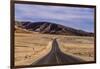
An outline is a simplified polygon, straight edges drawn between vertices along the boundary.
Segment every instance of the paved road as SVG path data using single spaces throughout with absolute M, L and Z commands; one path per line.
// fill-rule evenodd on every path
M 34 65 L 52 65 L 55 64 L 53 65 L 60 64 L 67 64 L 76 63 L 85 62 L 83 60 L 69 55 L 67 55 L 60 51 L 58 44 L 56 39 L 54 39 L 52 43 L 52 49 L 51 50 L 46 56 L 34 63 L 31 64 Z

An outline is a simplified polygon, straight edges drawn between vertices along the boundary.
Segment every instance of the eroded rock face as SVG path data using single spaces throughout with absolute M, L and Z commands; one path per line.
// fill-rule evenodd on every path
M 45 34 L 45 33 L 48 34 L 56 34 L 67 35 L 71 35 L 84 36 L 93 36 L 94 34 L 90 32 L 91 33 L 87 32 L 84 31 L 80 30 L 79 30 L 72 28 L 64 26 L 59 24 L 48 22 L 23 22 L 15 21 L 15 25 L 22 28 L 33 31 Z

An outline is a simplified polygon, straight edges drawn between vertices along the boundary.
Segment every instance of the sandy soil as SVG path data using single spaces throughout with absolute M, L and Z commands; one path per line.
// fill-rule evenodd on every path
M 51 39 L 45 39 L 47 38 L 43 39 L 45 37 L 40 34 L 29 32 L 25 30 L 17 29 L 15 32 L 15 66 L 24 65 L 28 65 L 32 64 L 32 63 L 46 55 L 50 50 L 51 48 L 52 47 L 48 46 L 48 41 L 49 43 Z
M 24 65 L 28 65 L 32 64 L 32 63 L 46 55 L 51 50 L 51 46 L 47 44 L 51 44 L 49 42 L 53 40 L 54 38 L 58 38 L 59 45 L 62 51 L 63 52 L 67 54 L 71 54 L 79 57 L 87 61 L 93 61 L 94 59 L 94 39 L 93 37 L 89 37 L 73 36 L 57 35 L 41 34 L 33 32 L 29 32 L 25 30 L 20 29 L 16 29 L 15 34 L 15 66 Z
M 94 61 L 94 38 L 92 37 L 88 37 L 74 36 L 67 36 L 65 37 L 61 37 L 63 38 L 59 39 L 59 44 L 62 51 L 66 54 L 70 54 L 81 58 L 87 61 Z

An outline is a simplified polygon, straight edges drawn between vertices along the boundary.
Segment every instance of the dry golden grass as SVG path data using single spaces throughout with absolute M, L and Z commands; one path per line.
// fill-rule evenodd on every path
M 87 61 L 94 61 L 94 38 L 92 37 L 88 37 L 74 36 L 69 36 L 67 37 L 66 37 L 59 39 L 59 43 L 61 44 L 59 44 L 61 49 L 65 54 L 69 54 L 74 55 L 81 58 L 82 59 L 86 60 Z
M 15 33 L 15 66 L 24 65 L 28 65 L 32 64 L 32 63 L 46 55 L 51 50 L 51 46 L 49 45 L 48 47 L 48 43 L 52 41 L 54 37 L 55 38 L 58 38 L 58 40 L 61 51 L 65 53 L 65 54 L 69 54 L 77 56 L 87 61 L 93 61 L 94 59 L 94 38 L 92 37 L 88 37 L 76 36 L 72 36 L 58 35 L 42 34 L 41 34 L 34 32 L 29 31 L 18 28 L 16 28 Z
M 45 55 L 50 51 L 50 47 L 48 45 L 47 47 L 48 43 L 48 41 L 49 43 L 51 39 L 47 39 L 43 36 L 41 34 L 29 32 L 22 29 L 22 30 L 18 28 L 17 30 L 16 28 L 15 35 L 15 66 L 22 65 L 29 65 L 36 61 L 37 60 Z

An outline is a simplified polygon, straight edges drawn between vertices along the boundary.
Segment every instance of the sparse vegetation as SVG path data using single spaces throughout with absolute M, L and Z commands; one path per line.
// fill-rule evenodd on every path
M 93 61 L 94 59 L 94 38 L 92 37 L 86 36 L 88 37 L 80 36 L 68 36 L 62 35 L 46 34 L 42 34 L 35 32 L 33 32 L 29 31 L 31 32 L 21 29 L 20 29 L 17 27 L 15 31 L 15 64 L 16 66 L 21 65 L 29 65 L 36 61 L 38 59 L 44 56 L 45 55 L 49 52 L 51 48 L 49 46 L 48 48 L 48 43 L 54 39 L 52 38 L 59 38 L 56 40 L 58 40 L 60 47 L 60 48 L 62 51 L 63 52 L 67 54 L 69 53 L 70 54 L 78 56 L 83 59 L 87 61 Z

